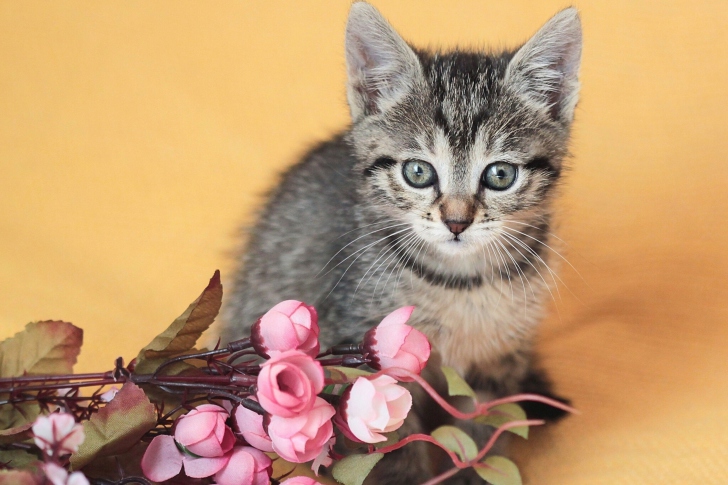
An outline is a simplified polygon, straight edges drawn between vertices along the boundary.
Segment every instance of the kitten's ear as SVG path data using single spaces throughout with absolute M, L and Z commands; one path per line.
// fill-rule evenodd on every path
M 348 77 L 347 95 L 353 121 L 355 122 L 365 116 L 384 111 L 398 102 L 422 77 L 422 68 L 415 53 L 372 5 L 362 2 L 352 4 L 348 19 L 346 31 L 346 57 Z
M 506 82 L 518 92 L 539 104 L 542 109 L 546 109 L 555 120 L 568 124 L 573 120 L 574 110 L 578 100 L 579 87 L 578 72 L 580 64 L 582 47 L 582 35 L 581 24 L 577 10 L 573 8 L 567 8 L 554 16 L 522 47 L 518 50 L 510 62 L 506 76 Z

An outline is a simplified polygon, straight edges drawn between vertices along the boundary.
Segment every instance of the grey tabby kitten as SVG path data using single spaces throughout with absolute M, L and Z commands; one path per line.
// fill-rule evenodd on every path
M 274 304 L 287 299 L 303 300 L 319 310 L 322 349 L 341 342 L 357 342 L 389 312 L 404 305 L 417 306 L 410 323 L 426 333 L 443 365 L 455 367 L 486 399 L 522 392 L 551 393 L 546 378 L 532 366 L 532 340 L 550 292 L 550 224 L 554 189 L 560 178 L 579 89 L 578 72 L 582 46 L 580 21 L 576 9 L 566 9 L 554 16 L 521 48 L 507 52 L 424 52 L 409 46 L 372 5 L 353 3 L 346 28 L 347 93 L 353 124 L 343 133 L 311 150 L 300 163 L 288 170 L 264 207 L 249 239 L 227 308 L 224 341 L 245 336 L 251 324 Z M 409 445 L 377 465 L 372 483 L 417 484 L 433 474 L 417 446 Z M 415 415 L 408 421 L 406 432 L 426 431 L 441 424 L 424 399 L 416 397 Z M 532 416 L 549 410 L 533 406 L 527 410 Z M 428 376 L 439 386 L 439 373 L 432 370 Z M 407 460 L 394 467 L 391 460 Z

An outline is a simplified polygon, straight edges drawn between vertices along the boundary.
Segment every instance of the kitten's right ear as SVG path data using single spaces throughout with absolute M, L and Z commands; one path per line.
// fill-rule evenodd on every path
M 365 116 L 385 111 L 399 101 L 422 77 L 422 68 L 415 53 L 374 7 L 364 2 L 357 2 L 352 5 L 349 15 L 346 30 L 346 57 L 348 77 L 347 96 L 353 121 L 355 122 Z

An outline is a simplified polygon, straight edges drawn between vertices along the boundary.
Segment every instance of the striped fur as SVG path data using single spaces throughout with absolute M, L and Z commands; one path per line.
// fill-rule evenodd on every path
M 547 392 L 546 379 L 531 369 L 531 349 L 534 332 L 555 284 L 549 228 L 554 190 L 561 178 L 579 85 L 577 75 L 581 50 L 581 28 L 575 9 L 561 11 L 521 48 L 504 52 L 427 52 L 411 48 L 370 4 L 354 3 L 347 27 L 348 97 L 353 123 L 346 131 L 315 148 L 286 174 L 271 195 L 250 235 L 226 310 L 225 340 L 245 336 L 251 323 L 278 301 L 295 298 L 317 306 L 322 327 L 322 347 L 359 340 L 364 332 L 397 306 L 416 305 L 411 322 L 427 334 L 443 363 L 456 368 L 489 397 L 527 390 Z M 516 183 L 505 191 L 493 191 L 483 185 L 481 175 L 489 164 L 503 161 L 517 166 Z M 431 163 L 439 180 L 433 186 L 417 189 L 405 183 L 401 165 L 411 159 Z M 379 483 L 415 483 L 430 472 L 412 464 L 397 476 L 379 476 Z M 455 235 L 444 222 L 452 220 L 471 220 L 464 232 Z M 436 424 L 421 415 L 412 430 Z

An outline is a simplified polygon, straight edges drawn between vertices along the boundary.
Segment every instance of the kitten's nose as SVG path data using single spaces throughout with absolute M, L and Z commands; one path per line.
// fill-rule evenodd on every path
M 452 233 L 457 236 L 463 232 L 472 222 L 472 220 L 468 221 L 463 220 L 461 221 L 449 220 L 444 221 L 444 222 Z

